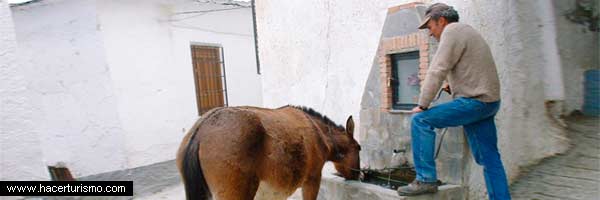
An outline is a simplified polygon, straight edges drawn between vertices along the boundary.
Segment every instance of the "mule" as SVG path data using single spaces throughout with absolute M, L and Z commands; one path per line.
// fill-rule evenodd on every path
M 326 161 L 332 161 L 338 173 L 346 179 L 359 179 L 359 156 L 360 146 L 353 137 L 354 127 L 352 116 L 347 119 L 346 128 L 336 124 L 326 117 L 307 107 L 285 106 L 277 109 L 269 109 L 253 107 L 237 107 L 215 108 L 206 113 L 197 121 L 184 138 L 179 148 L 176 160 L 185 186 L 187 200 L 201 200 L 213 198 L 219 200 L 286 199 L 301 186 L 303 200 L 315 200 L 319 191 L 322 169 Z

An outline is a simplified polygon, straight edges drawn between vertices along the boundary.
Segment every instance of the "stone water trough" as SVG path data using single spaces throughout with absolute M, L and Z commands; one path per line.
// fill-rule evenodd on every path
M 449 200 L 461 200 L 466 198 L 466 190 L 462 187 L 458 185 L 449 185 L 447 184 L 440 186 L 438 193 L 432 194 L 408 197 L 404 196 L 398 196 L 395 190 L 378 185 L 359 181 L 350 181 L 336 175 L 334 175 L 336 171 L 332 163 L 327 163 L 323 168 L 321 186 L 318 198 L 320 200 L 348 200 L 352 199 L 369 200 Z M 297 191 L 290 199 L 301 199 L 301 192 Z

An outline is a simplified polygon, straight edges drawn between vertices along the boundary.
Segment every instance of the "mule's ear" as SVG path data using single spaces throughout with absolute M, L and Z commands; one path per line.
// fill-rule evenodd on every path
M 346 126 L 346 131 L 349 135 L 353 136 L 354 130 L 354 124 L 353 117 L 351 116 L 347 119 Z

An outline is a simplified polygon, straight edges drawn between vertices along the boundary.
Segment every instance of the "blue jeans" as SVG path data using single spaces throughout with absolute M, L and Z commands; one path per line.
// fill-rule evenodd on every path
M 490 200 L 501 200 L 510 199 L 508 187 L 507 179 L 497 146 L 497 140 L 496 129 L 494 118 L 500 106 L 500 101 L 488 103 L 473 99 L 461 97 L 450 102 L 438 105 L 426 111 L 415 114 L 412 119 L 411 130 L 412 128 L 412 143 L 414 163 L 417 175 L 416 180 L 423 182 L 433 182 L 437 181 L 434 153 L 436 134 L 433 128 L 443 128 L 457 126 L 463 126 L 466 133 L 467 139 L 476 163 L 482 166 L 488 194 Z

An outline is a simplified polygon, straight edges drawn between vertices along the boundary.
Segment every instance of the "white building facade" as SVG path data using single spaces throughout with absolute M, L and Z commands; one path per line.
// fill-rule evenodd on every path
M 16 35 L 16 41 L 8 43 L 12 68 L 18 68 L 22 93 L 8 93 L 6 97 L 17 99 L 23 98 L 28 103 L 22 115 L 27 118 L 27 130 L 33 130 L 30 136 L 17 136 L 28 145 L 2 141 L 2 169 L 19 168 L 20 172 L 3 174 L 0 179 L 48 179 L 46 167 L 62 163 L 77 177 L 143 166 L 174 159 L 176 151 L 184 134 L 200 115 L 196 83 L 201 75 L 195 76 L 192 46 L 218 49 L 219 65 L 222 75 L 219 80 L 227 85 L 221 85 L 223 91 L 222 102 L 230 106 L 243 105 L 262 106 L 261 84 L 260 76 L 257 72 L 252 15 L 249 3 L 235 2 L 229 4 L 188 0 L 166 1 L 44 0 L 8 8 L 6 2 L 2 2 L 2 16 L 10 16 L 12 10 L 12 20 L 2 17 L 2 31 Z M 33 156 L 31 169 L 22 167 L 30 164 L 5 155 L 11 149 L 27 152 Z M 12 138 L 10 133 L 20 131 L 14 125 L 2 129 L 3 137 Z M 2 84 L 2 91 L 9 86 Z M 3 114 L 5 104 L 3 95 Z M 10 28 L 14 20 L 14 29 Z

